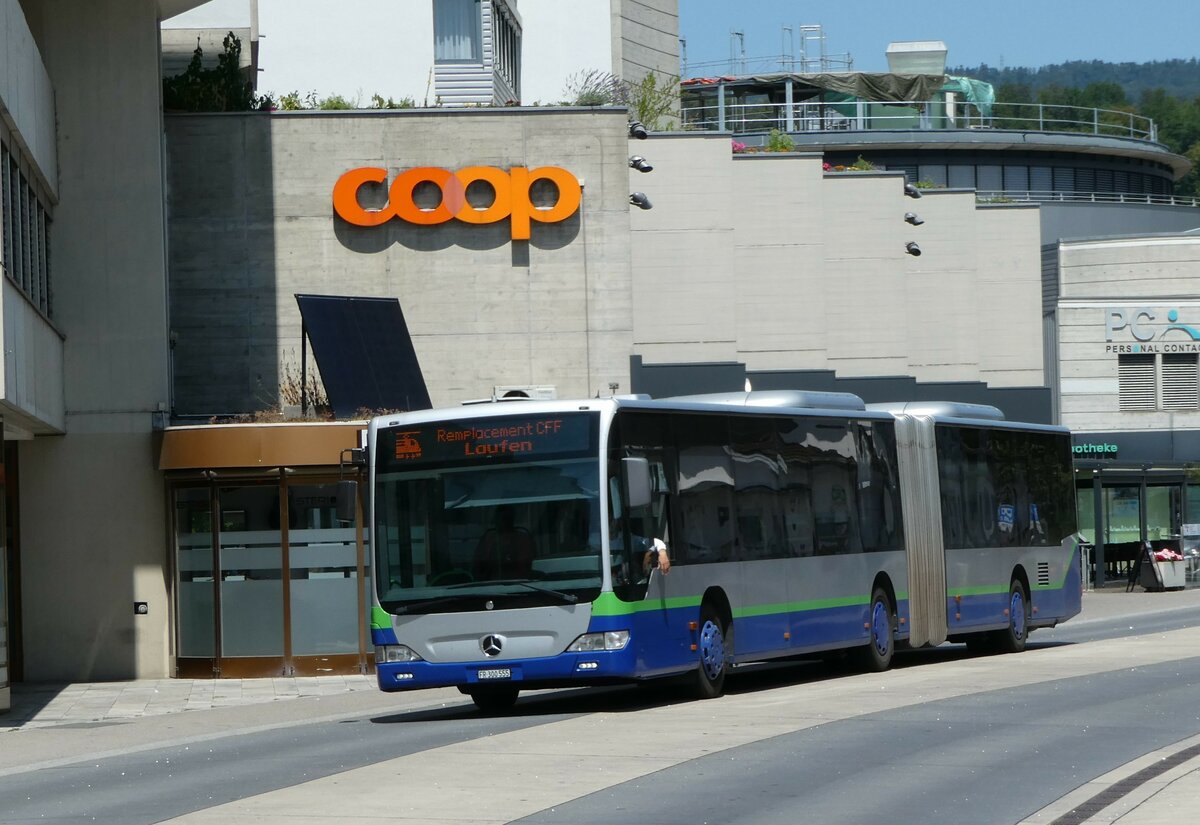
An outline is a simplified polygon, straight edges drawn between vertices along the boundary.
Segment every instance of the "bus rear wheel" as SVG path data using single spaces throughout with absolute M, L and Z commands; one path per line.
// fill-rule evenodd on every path
M 867 644 L 857 649 L 855 653 L 859 667 L 867 672 L 881 672 L 889 669 L 895 650 L 896 617 L 890 599 L 883 587 L 876 587 L 873 592 L 869 615 L 870 637 Z
M 698 648 L 699 656 L 699 666 L 697 671 L 696 690 L 698 698 L 704 699 L 716 698 L 722 694 L 727 670 L 725 642 L 726 630 L 722 620 L 712 606 L 705 602 L 700 611 Z
M 1008 602 L 1009 619 L 1007 628 L 996 632 L 994 639 L 996 649 L 1003 653 L 1017 653 L 1026 650 L 1029 628 L 1029 603 L 1025 586 L 1021 580 L 1015 578 L 1011 581 Z
M 519 692 L 518 688 L 506 685 L 491 685 L 467 688 L 467 692 L 479 710 L 488 713 L 500 713 L 510 710 L 516 703 Z

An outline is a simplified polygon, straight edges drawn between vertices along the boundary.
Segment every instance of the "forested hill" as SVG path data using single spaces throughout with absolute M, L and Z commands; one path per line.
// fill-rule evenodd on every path
M 1173 97 L 1190 100 L 1200 97 L 1200 60 L 1192 59 L 1173 59 L 1143 63 L 1114 63 L 1096 60 L 1088 61 L 1073 61 L 1034 68 L 1016 67 L 997 68 L 984 64 L 977 66 L 959 66 L 946 69 L 948 74 L 972 77 L 991 83 L 995 86 L 1025 86 L 1035 92 L 1047 87 L 1084 88 L 1092 84 L 1113 83 L 1122 87 L 1128 99 L 1136 101 L 1147 91 L 1161 89 Z

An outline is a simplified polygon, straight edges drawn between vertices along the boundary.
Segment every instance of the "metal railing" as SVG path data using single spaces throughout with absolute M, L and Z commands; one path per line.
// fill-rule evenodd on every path
M 1106 192 L 1010 190 L 978 190 L 975 195 L 978 203 L 1037 202 L 1099 203 L 1160 205 L 1194 207 L 1200 206 L 1200 198 L 1161 194 Z
M 769 132 L 774 129 L 792 133 L 839 131 L 902 130 L 1006 130 L 1082 134 L 1157 142 L 1156 126 L 1152 119 L 1130 112 L 1106 109 L 1035 103 L 994 103 L 990 116 L 984 117 L 974 105 L 959 102 L 950 107 L 943 101 L 851 101 L 843 103 L 737 103 L 717 101 L 691 104 L 685 99 L 681 112 L 682 129 L 699 131 L 731 131 L 735 133 Z

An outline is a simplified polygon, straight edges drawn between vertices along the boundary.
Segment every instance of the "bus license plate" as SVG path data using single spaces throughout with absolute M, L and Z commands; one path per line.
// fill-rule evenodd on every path
M 480 669 L 476 677 L 480 680 L 510 679 L 512 675 L 510 668 L 496 668 L 492 669 Z

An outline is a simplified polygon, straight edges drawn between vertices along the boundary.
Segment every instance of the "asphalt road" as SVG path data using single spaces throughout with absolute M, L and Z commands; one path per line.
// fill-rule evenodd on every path
M 1175 709 L 1197 705 L 1196 687 L 1200 682 L 1200 658 L 1186 661 L 1052 682 L 912 706 L 833 722 L 694 760 L 523 819 L 521 823 L 567 823 L 604 825 L 624 820 L 684 825 L 699 823 L 753 823 L 761 825 L 888 822 L 956 825 L 1019 822 L 1074 788 L 1145 753 L 1200 731 L 1200 719 L 1194 711 L 1182 719 Z

